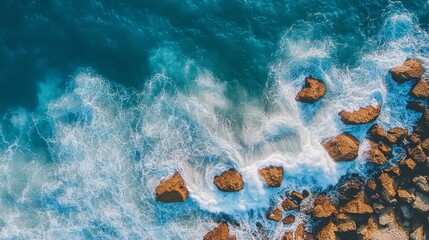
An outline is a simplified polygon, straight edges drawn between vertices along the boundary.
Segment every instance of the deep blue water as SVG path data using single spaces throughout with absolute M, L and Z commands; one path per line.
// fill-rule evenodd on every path
M 397 86 L 387 74 L 387 70 L 413 56 L 429 67 L 429 4 L 428 0 L 400 1 L 375 0 L 345 1 L 258 1 L 209 0 L 201 1 L 19 1 L 5 0 L 0 3 L 0 115 L 0 239 L 199 239 L 221 219 L 238 222 L 231 230 L 239 239 L 253 239 L 257 221 L 266 226 L 268 238 L 277 239 L 288 226 L 267 222 L 264 216 L 268 207 L 277 204 L 284 189 L 322 189 L 337 182 L 340 177 L 349 172 L 363 172 L 366 166 L 362 158 L 352 163 L 334 164 L 320 145 L 321 139 L 348 130 L 362 140 L 369 126 L 343 126 L 336 114 L 343 109 L 351 109 L 377 101 L 383 103 L 383 112 L 377 121 L 385 127 L 400 126 L 410 129 L 418 116 L 404 111 L 408 90 L 412 83 Z M 154 201 L 154 190 L 159 180 L 176 170 L 182 172 L 191 194 L 186 203 L 165 205 Z M 328 93 L 322 100 L 310 106 L 296 103 L 294 97 L 308 75 L 319 77 L 327 83 Z M 244 176 L 246 187 L 241 193 L 227 194 L 218 192 L 212 183 L 213 177 L 229 167 L 236 167 Z M 275 190 L 264 187 L 257 175 L 257 168 L 272 164 L 282 165 L 286 171 L 282 189 Z

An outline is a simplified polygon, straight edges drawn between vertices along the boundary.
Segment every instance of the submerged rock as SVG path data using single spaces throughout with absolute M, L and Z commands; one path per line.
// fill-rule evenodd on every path
M 159 184 L 156 189 L 156 200 L 162 202 L 166 203 L 179 202 L 184 202 L 186 199 L 188 195 L 188 191 L 185 185 L 185 183 L 183 179 L 179 173 L 175 172 L 173 175 L 168 178 L 162 180 Z
M 283 168 L 281 167 L 277 167 L 272 166 L 268 167 L 258 170 L 260 177 L 261 175 L 267 185 L 271 187 L 280 187 L 283 179 Z
M 217 227 L 210 231 L 205 235 L 203 239 L 206 240 L 229 240 L 229 228 L 227 224 L 226 223 L 222 223 L 217 226 Z
M 357 158 L 358 156 L 359 144 L 361 143 L 355 137 L 347 133 L 342 133 L 342 134 L 332 137 L 325 139 L 322 144 L 330 156 L 334 161 L 351 161 Z
M 407 59 L 401 66 L 397 66 L 389 70 L 389 72 L 394 80 L 399 83 L 403 83 L 409 80 L 416 79 L 420 78 L 424 72 L 424 69 L 422 65 L 419 60 L 413 59 Z
M 421 78 L 420 78 L 410 91 L 410 95 L 415 98 L 420 99 L 425 99 L 429 98 L 429 79 Z
M 407 107 L 407 109 L 419 112 L 424 112 L 426 108 L 425 104 L 423 102 L 413 101 L 407 101 L 406 109 Z
M 326 87 L 324 83 L 320 80 L 312 77 L 311 76 L 305 78 L 305 83 L 304 87 L 300 90 L 296 96 L 295 100 L 305 103 L 313 103 L 315 102 L 325 95 L 326 91 Z
M 339 113 L 341 120 L 342 121 L 346 124 L 352 125 L 365 124 L 374 121 L 380 114 L 381 110 L 381 106 L 382 105 L 378 104 L 375 107 L 371 105 L 359 108 L 358 110 L 354 111 L 346 111 L 344 110 Z
M 244 187 L 244 182 L 243 182 L 241 174 L 236 170 L 232 168 L 224 172 L 219 176 L 214 177 L 214 183 L 218 188 L 220 191 L 229 192 L 236 192 L 242 190 Z

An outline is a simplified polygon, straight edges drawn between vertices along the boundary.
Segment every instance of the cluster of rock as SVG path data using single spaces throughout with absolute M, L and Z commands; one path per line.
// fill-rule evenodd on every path
M 422 116 L 410 133 L 405 129 L 396 127 L 386 130 L 377 124 L 371 126 L 362 144 L 357 138 L 346 132 L 323 140 L 322 144 L 333 161 L 352 161 L 358 157 L 359 149 L 364 146 L 364 156 L 368 161 L 370 171 L 375 171 L 372 178 L 366 179 L 353 175 L 343 180 L 331 190 L 325 193 L 311 194 L 307 191 L 289 191 L 282 200 L 280 208 L 271 208 L 266 215 L 267 220 L 289 224 L 294 224 L 296 214 L 300 212 L 311 216 L 311 222 L 298 224 L 296 230 L 285 232 L 282 239 L 286 240 L 293 239 L 301 240 L 312 239 L 328 240 L 341 239 L 407 239 L 420 240 L 429 239 L 429 111 L 423 102 L 409 101 L 406 109 L 421 112 Z M 409 93 L 413 98 L 425 100 L 429 98 L 429 81 L 423 77 L 424 69 L 419 60 L 409 59 L 400 66 L 388 70 L 395 82 L 402 83 L 412 80 L 417 80 Z M 178 172 L 161 181 L 156 190 L 156 200 L 166 203 L 186 201 L 188 193 L 183 179 Z M 378 104 L 365 106 L 353 111 L 343 110 L 338 114 L 343 124 L 352 125 L 368 124 L 375 121 L 382 111 L 382 105 Z M 322 80 L 307 76 L 304 87 L 297 93 L 296 100 L 305 103 L 314 103 L 325 95 L 326 87 Z M 213 183 L 222 192 L 236 192 L 244 189 L 244 183 L 241 175 L 236 169 L 230 168 L 214 178 Z M 261 178 L 269 187 L 280 187 L 283 179 L 283 168 L 278 166 L 270 166 L 257 170 Z M 223 222 L 204 236 L 204 240 L 230 240 L 237 239 L 229 234 L 229 225 Z M 404 149 L 406 153 L 394 166 L 387 164 L 389 158 L 393 157 L 392 150 L 396 146 Z M 305 224 L 316 227 L 309 229 Z

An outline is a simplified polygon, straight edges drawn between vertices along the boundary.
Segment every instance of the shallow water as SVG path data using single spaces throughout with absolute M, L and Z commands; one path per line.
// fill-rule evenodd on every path
M 323 138 L 348 130 L 361 141 L 370 125 L 348 126 L 342 124 L 337 115 L 342 109 L 354 109 L 369 104 L 382 103 L 382 113 L 376 121 L 385 127 L 401 126 L 410 129 L 419 115 L 404 111 L 411 82 L 398 86 L 387 74 L 388 69 L 411 57 L 419 58 L 427 67 L 429 63 L 429 1 L 270 1 L 245 1 L 208 0 L 202 1 L 129 1 L 125 4 L 114 1 L 52 1 L 30 2 L 3 1 L 0 5 L 0 107 L 2 118 L 0 125 L 0 239 L 201 239 L 220 219 L 234 223 L 230 231 L 240 239 L 259 239 L 258 223 L 266 227 L 266 238 L 278 239 L 287 228 L 296 227 L 265 221 L 265 211 L 278 202 L 285 189 L 311 189 L 317 191 L 336 183 L 346 173 L 365 173 L 365 161 L 360 158 L 351 163 L 334 163 L 320 145 Z M 164 204 L 154 201 L 154 190 L 160 180 L 177 170 L 182 173 L 191 195 L 185 203 Z M 327 94 L 321 101 L 310 105 L 297 103 L 294 98 L 308 74 L 323 79 L 327 86 Z M 212 183 L 214 176 L 233 166 L 243 174 L 245 189 L 238 193 L 221 193 Z M 258 168 L 274 164 L 284 166 L 285 175 L 281 189 L 267 189 L 256 174 Z

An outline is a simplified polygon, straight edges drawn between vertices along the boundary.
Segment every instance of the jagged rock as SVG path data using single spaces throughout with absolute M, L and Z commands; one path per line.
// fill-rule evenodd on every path
M 237 171 L 236 170 L 232 168 L 222 173 L 220 176 L 216 176 L 214 179 L 214 183 L 220 191 L 229 192 L 236 192 L 242 190 L 244 187 L 244 185 L 241 174 Z
M 392 203 L 396 194 L 395 186 L 395 182 L 393 178 L 391 177 L 386 173 L 381 173 L 378 179 L 380 183 L 380 185 L 382 189 L 381 193 L 383 197 L 387 202 Z
M 351 161 L 357 158 L 358 156 L 359 144 L 361 143 L 355 137 L 347 133 L 343 133 L 336 136 L 325 139 L 322 144 L 330 156 L 334 161 Z
M 404 205 L 400 207 L 402 214 L 402 216 L 405 218 L 403 219 L 411 220 L 414 215 L 413 209 L 408 205 Z
M 382 165 L 386 163 L 387 162 L 387 158 L 386 157 L 380 149 L 378 144 L 370 140 L 368 142 L 368 148 L 365 152 L 365 156 L 368 160 L 370 162 L 376 165 Z
M 361 236 L 361 239 L 368 240 L 385 240 L 408 239 L 408 234 L 406 230 L 397 223 L 395 219 L 394 220 L 391 224 L 386 227 L 380 228 L 377 224 L 374 216 L 371 216 L 368 221 L 367 225 L 360 228 L 358 231 Z
M 260 177 L 261 175 L 263 179 L 268 186 L 273 187 L 280 187 L 283 179 L 283 167 L 279 167 L 272 166 L 268 167 L 258 170 Z
M 402 168 L 410 171 L 415 169 L 416 165 L 415 160 L 414 162 L 411 158 L 407 158 L 405 159 L 400 161 L 399 164 Z
M 413 87 L 411 91 L 410 90 L 410 95 L 415 98 L 420 99 L 425 99 L 429 98 L 429 84 L 428 79 L 420 78 L 417 82 Z
M 397 192 L 399 198 L 404 201 L 408 203 L 412 203 L 413 202 L 415 198 L 409 191 L 401 189 L 400 188 Z
M 304 198 L 303 194 L 300 193 L 295 191 L 293 191 L 289 194 L 291 198 L 299 204 Z
M 375 124 L 368 130 L 368 134 L 372 137 L 371 138 L 376 140 L 379 141 L 384 139 L 387 133 L 386 133 L 384 129 L 377 124 Z
M 420 78 L 423 73 L 424 73 L 424 69 L 422 65 L 418 60 L 414 59 L 407 59 L 401 66 L 397 66 L 389 70 L 389 72 L 394 80 L 399 83 L 403 83 L 409 80 L 416 79 Z
M 267 213 L 266 217 L 267 219 L 272 221 L 279 222 L 282 218 L 282 211 L 279 209 L 275 209 Z
M 282 206 L 285 211 L 293 210 L 294 209 L 298 208 L 298 205 L 293 201 L 289 198 L 285 198 L 283 202 L 282 201 Z
M 391 157 L 392 155 L 392 147 L 387 144 L 383 142 L 379 143 L 378 147 L 381 152 L 387 157 Z
M 178 172 L 175 172 L 173 175 L 160 181 L 160 182 L 156 189 L 156 200 L 162 202 L 166 203 L 179 202 L 183 202 L 187 199 L 188 193 L 184 180 Z
M 316 233 L 316 237 L 315 235 L 316 240 L 337 240 L 335 232 L 338 230 L 336 226 L 331 222 L 330 222 L 326 225 Z
M 429 138 L 426 139 L 420 144 L 423 150 L 426 154 L 429 154 Z
M 413 203 L 413 208 L 421 212 L 428 212 L 429 210 L 429 196 L 428 196 L 425 194 L 420 192 L 416 192 L 415 196 L 415 200 Z
M 307 239 L 305 235 L 304 226 L 302 223 L 300 224 L 299 224 L 295 231 L 296 232 L 289 231 L 285 232 L 284 237 L 283 235 L 282 240 L 305 240 Z
M 421 139 L 420 135 L 416 134 L 417 133 L 412 133 L 410 136 L 409 134 L 408 141 L 411 143 L 415 145 L 417 145 L 421 143 Z
M 330 217 L 336 210 L 336 208 L 331 199 L 324 195 L 321 195 L 317 196 L 314 202 L 314 207 L 312 213 L 315 218 L 323 218 Z
M 409 152 L 409 154 L 414 161 L 422 163 L 426 161 L 426 154 L 425 154 L 421 145 L 418 145 Z
M 368 214 L 373 212 L 373 209 L 366 201 L 364 192 L 360 192 L 357 196 L 356 199 L 352 200 L 347 203 L 341 208 L 340 207 L 340 212 L 354 214 Z
M 222 223 L 217 226 L 217 227 L 210 231 L 205 235 L 203 239 L 206 240 L 229 240 L 229 228 L 227 224 L 226 223 Z
M 364 107 L 360 107 L 358 110 L 354 111 L 346 111 L 344 110 L 339 113 L 341 120 L 342 121 L 346 124 L 350 125 L 354 125 L 365 124 L 374 121 L 379 115 L 381 111 L 381 106 L 382 105 L 378 104 L 375 106 L 369 105 Z
M 407 107 L 407 109 L 419 112 L 424 112 L 426 109 L 426 107 L 424 103 L 423 102 L 411 101 L 407 101 L 406 109 Z
M 338 233 L 339 232 L 343 232 L 354 231 L 356 230 L 356 224 L 354 220 L 350 217 L 343 213 L 339 213 L 335 218 L 334 222 L 337 228 Z
M 375 191 L 377 187 L 377 186 L 376 182 L 373 180 L 368 180 L 366 185 L 367 189 L 371 191 Z
M 347 181 L 339 188 L 338 192 L 340 196 L 341 199 L 351 199 L 355 197 L 361 190 L 362 186 L 362 184 L 359 180 L 353 179 Z
M 292 224 L 295 220 L 295 216 L 293 215 L 289 215 L 285 217 L 282 222 L 285 224 Z
M 392 176 L 397 177 L 399 177 L 401 175 L 401 171 L 400 168 L 396 165 L 393 166 L 385 169 L 383 171 L 387 173 Z
M 415 231 L 410 234 L 410 240 L 427 240 L 426 235 L 423 228 L 423 225 L 422 225 L 415 230 Z
M 408 135 L 408 131 L 405 129 L 397 127 L 395 127 L 389 130 L 388 131 L 385 137 L 391 144 L 395 144 L 399 141 L 403 139 Z
M 417 188 L 427 193 L 429 193 L 429 183 L 428 179 L 429 177 L 423 176 L 416 176 L 418 177 L 414 177 L 412 180 L 415 186 L 417 186 Z
M 395 220 L 395 215 L 392 208 L 390 207 L 385 209 L 384 209 L 379 216 L 379 225 L 384 226 L 386 226 L 392 224 Z
M 304 87 L 300 90 L 296 96 L 295 100 L 305 103 L 313 103 L 315 102 L 325 95 L 326 91 L 326 87 L 324 83 L 320 80 L 312 77 L 306 77 L 305 79 L 305 83 Z

